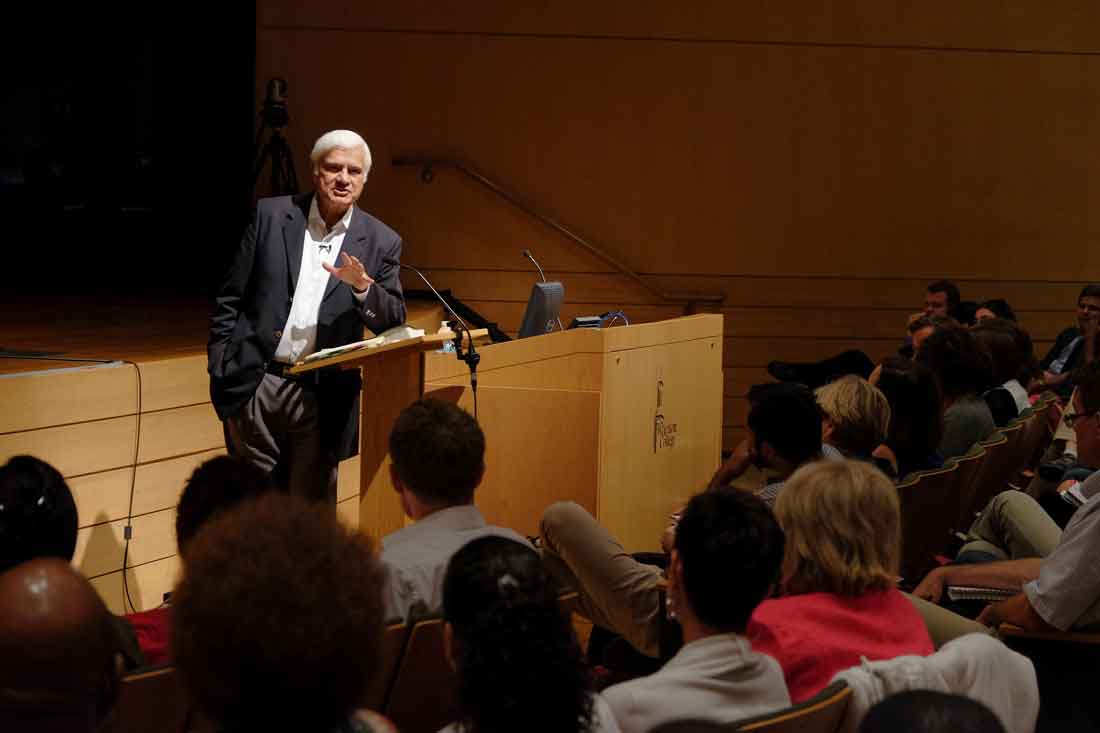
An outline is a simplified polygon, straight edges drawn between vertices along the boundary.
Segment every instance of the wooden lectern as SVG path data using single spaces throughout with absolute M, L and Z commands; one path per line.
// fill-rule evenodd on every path
M 586 508 L 630 551 L 656 550 L 668 515 L 705 486 L 721 461 L 723 374 L 722 366 L 723 318 L 721 314 L 704 314 L 651 323 L 605 329 L 577 329 L 487 346 L 480 350 L 478 413 L 487 441 L 486 474 L 475 500 L 489 522 L 510 527 L 525 535 L 536 535 L 541 514 L 555 500 L 573 500 Z M 466 367 L 447 354 L 425 354 L 425 393 L 455 400 L 473 411 Z
M 360 528 L 377 539 L 405 525 L 405 515 L 389 478 L 388 439 L 393 423 L 404 408 L 421 397 L 424 389 L 424 353 L 439 349 L 455 336 L 452 332 L 440 332 L 368 348 L 361 348 L 299 364 L 288 370 L 296 374 L 327 367 L 360 368 L 362 375 L 363 389 L 360 416 Z M 471 331 L 470 336 L 476 340 L 487 335 L 485 329 Z
M 475 500 L 490 523 L 511 527 L 522 534 L 535 536 L 543 510 L 555 501 L 572 499 L 590 511 L 630 551 L 655 550 L 668 515 L 705 486 L 721 460 L 723 379 L 722 360 L 723 316 L 706 314 L 653 323 L 603 329 L 578 329 L 480 347 L 478 417 L 487 439 L 486 473 Z M 334 366 L 362 369 L 364 386 L 360 433 L 360 528 L 377 538 L 404 526 L 405 518 L 389 478 L 387 443 L 391 426 L 401 410 L 423 394 L 457 402 L 473 413 L 468 367 L 449 353 L 435 353 L 448 336 L 430 335 L 369 349 L 363 349 L 294 367 L 291 372 Z

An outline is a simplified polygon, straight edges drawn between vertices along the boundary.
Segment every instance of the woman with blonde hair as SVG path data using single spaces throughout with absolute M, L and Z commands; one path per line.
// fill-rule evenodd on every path
M 836 672 L 859 664 L 863 656 L 872 661 L 910 654 L 926 655 L 935 650 L 925 625 L 912 603 L 896 588 L 901 538 L 899 503 L 894 485 L 881 471 L 863 461 L 819 461 L 802 467 L 790 477 L 775 506 L 776 517 L 787 538 L 778 597 L 763 602 L 754 613 L 746 633 L 756 650 L 775 657 L 782 667 L 793 703 L 809 698 L 826 686 Z

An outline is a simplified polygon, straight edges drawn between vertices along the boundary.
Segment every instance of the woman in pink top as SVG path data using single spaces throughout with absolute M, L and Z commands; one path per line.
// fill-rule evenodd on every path
M 793 703 L 805 700 L 824 688 L 838 671 L 860 664 L 862 657 L 876 661 L 911 654 L 928 655 L 935 650 L 925 625 L 912 603 L 895 588 L 900 554 L 900 512 L 896 489 L 886 476 L 866 462 L 823 460 L 802 467 L 789 478 L 775 506 L 776 518 L 787 536 L 779 597 L 763 602 L 754 613 L 746 632 L 755 650 L 773 656 L 781 665 Z

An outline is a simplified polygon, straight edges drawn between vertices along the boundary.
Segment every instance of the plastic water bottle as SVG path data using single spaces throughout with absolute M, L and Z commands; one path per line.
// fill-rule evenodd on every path
M 446 340 L 438 351 L 442 353 L 455 353 L 455 348 L 453 340 Z M 438 332 L 436 333 L 450 331 L 450 329 L 447 321 L 443 321 Z

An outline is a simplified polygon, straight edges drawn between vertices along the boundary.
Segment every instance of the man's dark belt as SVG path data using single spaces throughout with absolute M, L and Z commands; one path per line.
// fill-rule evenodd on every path
M 306 385 L 314 385 L 318 384 L 321 370 L 313 370 L 308 372 L 297 374 L 292 374 L 287 371 L 294 365 L 273 361 L 266 364 L 266 372 L 284 379 L 297 382 Z

